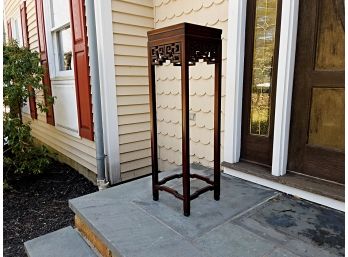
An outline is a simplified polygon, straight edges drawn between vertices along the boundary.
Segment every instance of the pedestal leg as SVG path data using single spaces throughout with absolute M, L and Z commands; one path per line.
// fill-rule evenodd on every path
M 186 43 L 183 43 L 182 48 L 182 54 L 181 77 L 182 109 L 182 156 L 183 188 L 183 207 L 185 216 L 190 216 L 190 158 L 189 153 L 190 155 L 190 147 L 189 124 L 189 71 L 188 62 L 186 57 L 187 47 Z
M 220 197 L 220 178 L 221 174 L 220 169 L 220 160 L 221 128 L 221 42 L 217 52 L 217 63 L 216 61 L 215 66 L 214 95 L 214 199 L 219 201 Z
M 155 68 L 152 64 L 149 57 L 149 92 L 150 110 L 151 132 L 151 149 L 152 155 L 151 153 L 152 159 L 152 182 L 153 200 L 157 201 L 159 198 L 159 190 L 157 189 L 158 181 L 158 175 L 157 142 L 157 125 L 156 104 L 156 100 L 155 77 Z M 149 47 L 148 51 L 150 57 L 151 55 L 151 49 Z

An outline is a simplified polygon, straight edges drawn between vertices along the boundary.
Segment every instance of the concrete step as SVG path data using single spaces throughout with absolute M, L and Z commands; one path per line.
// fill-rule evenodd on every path
M 37 238 L 31 240 L 24 243 L 25 248 L 26 252 L 29 257 L 97 257 L 96 254 L 84 240 L 79 233 L 70 226 L 65 228 L 64 228 Z

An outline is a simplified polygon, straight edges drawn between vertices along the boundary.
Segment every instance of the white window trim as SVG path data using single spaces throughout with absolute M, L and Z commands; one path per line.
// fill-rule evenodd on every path
M 99 72 L 101 91 L 102 114 L 104 138 L 104 146 L 105 146 L 107 177 L 111 184 L 114 184 L 121 181 L 120 157 L 119 144 L 119 132 L 118 125 L 116 87 L 113 38 L 112 15 L 111 1 L 94 1 L 95 9 L 96 31 L 97 36 L 98 52 Z
M 50 0 L 47 1 L 43 1 L 44 13 L 46 37 L 47 52 L 48 56 L 48 60 L 50 76 L 51 80 L 60 79 L 74 79 L 73 60 L 72 61 L 72 70 L 64 71 L 60 71 L 58 67 L 59 67 L 59 61 L 58 53 L 57 44 L 53 43 L 56 41 L 56 33 L 52 37 L 52 33 L 71 24 L 70 15 L 69 16 L 69 22 L 59 26 L 53 27 L 52 24 L 52 13 Z M 68 6 L 69 12 L 70 14 L 70 6 Z
M 272 168 L 272 174 L 278 176 L 287 174 L 286 173 L 290 120 L 291 112 L 291 105 L 296 44 L 299 0 L 282 0 L 281 26 L 279 51 L 278 70 L 275 115 Z M 228 17 L 228 37 L 229 39 L 227 49 L 227 78 L 226 85 L 225 118 L 224 161 L 231 163 L 239 162 L 240 157 L 241 145 L 242 109 L 243 80 L 244 66 L 245 25 L 246 23 L 246 12 L 247 0 L 235 0 L 229 2 Z

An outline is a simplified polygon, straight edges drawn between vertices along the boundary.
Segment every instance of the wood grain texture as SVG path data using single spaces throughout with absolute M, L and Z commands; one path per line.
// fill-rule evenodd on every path
M 344 40 L 345 38 L 343 25 L 342 20 L 342 16 L 341 12 L 344 12 L 344 5 L 343 10 L 339 9 L 343 7 L 338 3 L 341 1 L 331 0 L 321 0 L 320 13 L 319 17 L 317 46 L 316 61 L 315 65 L 317 70 L 344 70 L 345 62 L 345 51 Z
M 332 12 L 327 19 L 321 19 L 322 16 L 328 16 L 327 11 L 335 12 L 333 6 L 336 1 L 322 1 L 309 0 L 300 2 L 297 44 L 292 109 L 290 131 L 288 170 L 302 173 L 342 183 L 344 183 L 344 149 L 342 149 L 344 142 L 340 142 L 344 137 L 344 131 L 342 121 L 344 113 L 342 93 L 332 95 L 333 90 L 337 90 L 344 91 L 344 72 L 336 69 L 341 65 L 341 56 L 337 56 L 339 52 L 324 49 L 332 49 L 330 40 L 320 41 L 320 33 L 324 33 L 321 27 L 331 27 L 332 21 L 329 17 L 336 17 Z M 325 55 L 320 59 L 319 63 L 325 62 L 325 70 L 319 70 L 316 64 L 318 51 Z M 334 136 L 337 147 L 341 146 L 341 150 L 334 149 L 327 145 L 330 136 Z M 341 123 L 341 125 L 331 131 L 327 126 L 332 122 L 337 123 Z M 326 59 L 331 58 L 332 54 L 336 56 L 328 62 L 334 61 L 334 65 L 329 64 Z M 335 106 L 325 107 L 330 102 L 335 102 Z M 323 135 L 327 133 L 333 133 L 335 131 L 336 135 Z M 336 25 L 342 27 L 341 23 L 336 20 Z M 334 32 L 343 34 L 343 30 Z M 318 127 L 323 125 L 327 127 L 325 129 Z M 343 35 L 335 35 L 336 39 Z M 320 46 L 318 41 L 325 45 Z M 320 23 L 327 23 L 319 26 Z M 317 92 L 321 92 L 320 96 Z

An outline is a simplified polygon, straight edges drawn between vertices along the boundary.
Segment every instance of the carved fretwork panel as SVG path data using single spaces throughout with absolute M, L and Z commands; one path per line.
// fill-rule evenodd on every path
M 204 41 L 201 41 L 195 40 L 190 42 L 189 47 L 189 57 L 188 62 L 189 60 L 189 65 L 193 65 L 200 60 L 202 60 L 208 64 L 214 64 L 218 62 L 217 57 L 218 47 L 216 44 L 212 44 L 208 42 Z
M 161 65 L 168 60 L 175 65 L 180 65 L 181 61 L 181 44 L 178 42 L 174 43 L 164 45 L 154 46 L 151 48 L 152 62 L 153 65 Z
M 200 60 L 202 60 L 208 64 L 214 64 L 219 61 L 217 58 L 217 54 L 218 48 L 216 44 L 210 44 L 209 42 L 203 41 L 194 40 L 189 42 L 189 46 L 188 59 L 189 65 L 194 65 Z M 151 59 L 153 65 L 161 65 L 168 60 L 176 66 L 181 66 L 181 45 L 178 41 L 176 43 L 154 46 L 151 49 Z

